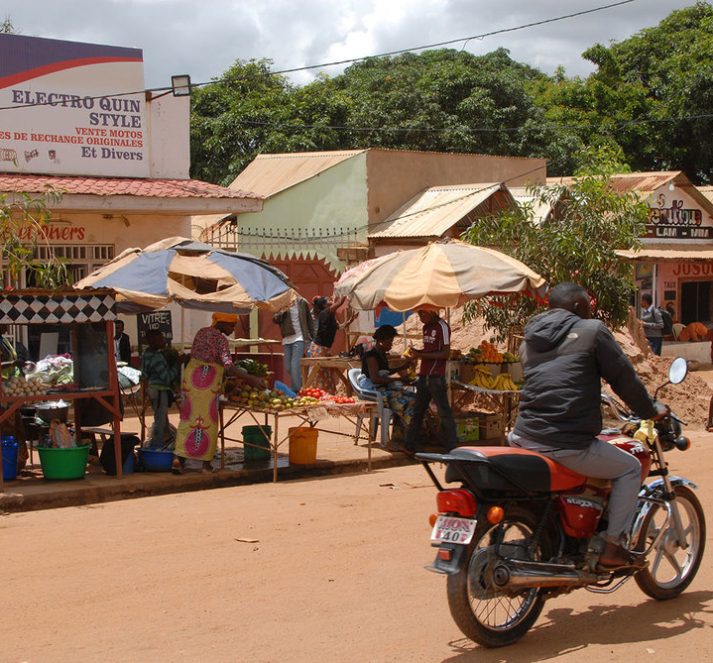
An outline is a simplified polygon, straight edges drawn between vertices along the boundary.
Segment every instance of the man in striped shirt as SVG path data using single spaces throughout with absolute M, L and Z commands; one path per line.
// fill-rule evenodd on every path
M 439 316 L 438 311 L 430 307 L 420 307 L 417 312 L 423 325 L 423 349 L 412 349 L 413 356 L 421 360 L 418 379 L 416 385 L 417 392 L 413 416 L 406 434 L 405 448 L 407 453 L 415 453 L 418 449 L 417 440 L 425 414 L 432 399 L 437 407 L 442 426 L 443 436 L 441 441 L 445 450 L 449 451 L 457 445 L 455 422 L 448 398 L 446 378 L 446 368 L 450 353 L 450 339 L 451 331 L 449 325 Z

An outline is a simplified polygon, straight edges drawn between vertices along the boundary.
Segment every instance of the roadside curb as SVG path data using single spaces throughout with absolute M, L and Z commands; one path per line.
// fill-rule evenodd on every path
M 0 495 L 0 513 L 12 513 L 75 506 L 80 506 L 136 498 L 272 482 L 273 470 L 271 466 L 262 468 L 231 470 L 220 470 L 211 474 L 195 473 L 176 475 L 169 473 L 135 473 L 120 480 L 106 476 L 88 477 L 59 486 L 59 482 L 52 482 L 58 490 L 33 492 L 13 491 L 13 484 L 6 484 L 6 492 Z M 278 467 L 278 484 L 285 481 L 345 474 L 367 472 L 367 462 L 362 460 L 349 460 L 329 461 L 325 460 L 309 465 Z M 411 464 L 411 460 L 399 454 L 388 458 L 372 459 L 371 471 Z

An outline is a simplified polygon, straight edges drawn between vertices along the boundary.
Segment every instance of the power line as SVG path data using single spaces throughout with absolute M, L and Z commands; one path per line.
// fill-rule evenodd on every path
M 360 126 L 338 125 L 302 124 L 276 123 L 247 120 L 238 120 L 238 124 L 255 127 L 262 127 L 281 130 L 326 130 L 365 133 L 369 132 L 384 133 L 507 133 L 525 130 L 525 125 L 487 128 L 461 125 L 456 127 L 434 127 Z M 611 128 L 624 128 L 644 124 L 669 123 L 692 120 L 713 118 L 713 114 L 709 113 L 663 118 L 642 117 L 618 122 Z M 537 128 L 545 128 L 579 130 L 592 127 L 596 124 L 590 121 L 577 124 L 546 122 L 538 123 Z
M 594 8 L 508 28 L 504 28 L 476 35 L 465 37 L 424 45 L 390 51 L 372 55 L 358 57 L 323 63 L 290 68 L 269 72 L 274 75 L 280 75 L 364 61 L 374 58 L 386 57 L 416 51 L 421 51 L 445 46 L 457 43 L 483 39 L 488 37 L 522 30 L 589 14 L 632 3 L 637 0 L 622 0 Z M 126 96 L 156 92 L 172 91 L 172 87 L 157 87 L 138 91 L 108 93 L 99 95 L 82 97 L 82 99 L 95 100 L 100 98 Z M 51 102 L 47 101 L 33 103 L 0 107 L 0 111 L 11 110 L 38 106 L 57 105 L 55 101 Z M 228 79 L 222 78 L 198 83 L 191 83 L 191 88 L 228 83 Z
M 505 28 L 484 33 L 425 45 L 390 51 L 372 55 L 292 68 L 275 71 L 274 74 L 284 74 L 352 63 L 367 60 L 371 58 L 386 57 L 410 52 L 442 47 L 456 43 L 482 39 L 492 36 L 521 30 L 593 13 L 630 3 L 637 0 L 621 0 L 621 1 L 598 7 L 573 13 L 509 28 Z

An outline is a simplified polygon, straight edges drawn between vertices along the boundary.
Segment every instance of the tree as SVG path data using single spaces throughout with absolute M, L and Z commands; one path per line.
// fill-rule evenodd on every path
M 520 260 L 542 276 L 552 285 L 565 281 L 573 281 L 586 288 L 595 302 L 595 315 L 613 328 L 625 324 L 630 300 L 634 290 L 631 267 L 617 256 L 615 250 L 637 247 L 648 215 L 648 206 L 633 193 L 615 192 L 610 183 L 610 176 L 623 168 L 617 159 L 621 157 L 608 149 L 590 150 L 588 168 L 577 173 L 570 184 L 534 187 L 532 191 L 537 202 L 549 203 L 553 211 L 550 219 L 540 225 L 533 215 L 531 207 L 517 206 L 490 217 L 476 221 L 465 234 L 465 239 L 473 244 L 494 247 Z M 492 297 L 466 307 L 466 319 L 482 315 L 488 328 L 501 340 L 523 326 L 528 318 L 541 309 L 543 303 L 527 298 Z
M 542 108 L 547 120 L 558 125 L 563 133 L 574 135 L 586 146 L 608 143 L 623 150 L 627 164 L 634 170 L 684 170 L 694 181 L 713 182 L 713 144 L 710 139 L 713 127 L 710 109 L 713 98 L 713 8 L 708 2 L 698 2 L 692 6 L 673 12 L 655 27 L 643 30 L 630 38 L 606 47 L 597 43 L 582 54 L 597 66 L 597 70 L 585 79 L 542 79 L 534 90 L 537 104 Z M 573 162 L 554 160 L 549 172 L 553 174 L 568 174 L 574 171 Z
M 226 185 L 261 151 L 285 151 L 288 134 L 281 126 L 290 122 L 290 100 L 291 88 L 284 77 L 271 74 L 268 60 L 246 62 L 237 61 L 220 79 L 195 92 L 192 102 L 191 131 L 192 175 L 201 179 Z
M 24 193 L 0 195 L 0 277 L 4 289 L 13 289 L 21 286 L 21 277 L 25 273 L 26 283 L 35 287 L 53 289 L 66 284 L 68 277 L 65 262 L 55 256 L 46 238 L 46 229 L 51 217 L 48 206 L 62 197 L 56 192 L 50 192 L 41 196 L 33 196 Z M 42 261 L 36 260 L 37 250 L 40 245 L 46 246 L 49 258 Z

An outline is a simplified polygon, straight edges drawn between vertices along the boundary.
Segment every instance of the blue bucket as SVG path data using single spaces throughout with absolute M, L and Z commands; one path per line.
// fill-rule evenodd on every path
M 17 477 L 18 453 L 19 444 L 13 440 L 3 439 L 1 443 L 2 449 L 2 475 L 4 481 L 14 481 Z
M 155 450 L 144 448 L 138 448 L 139 465 L 142 470 L 152 472 L 170 472 L 172 468 L 172 464 L 174 456 L 173 451 Z

